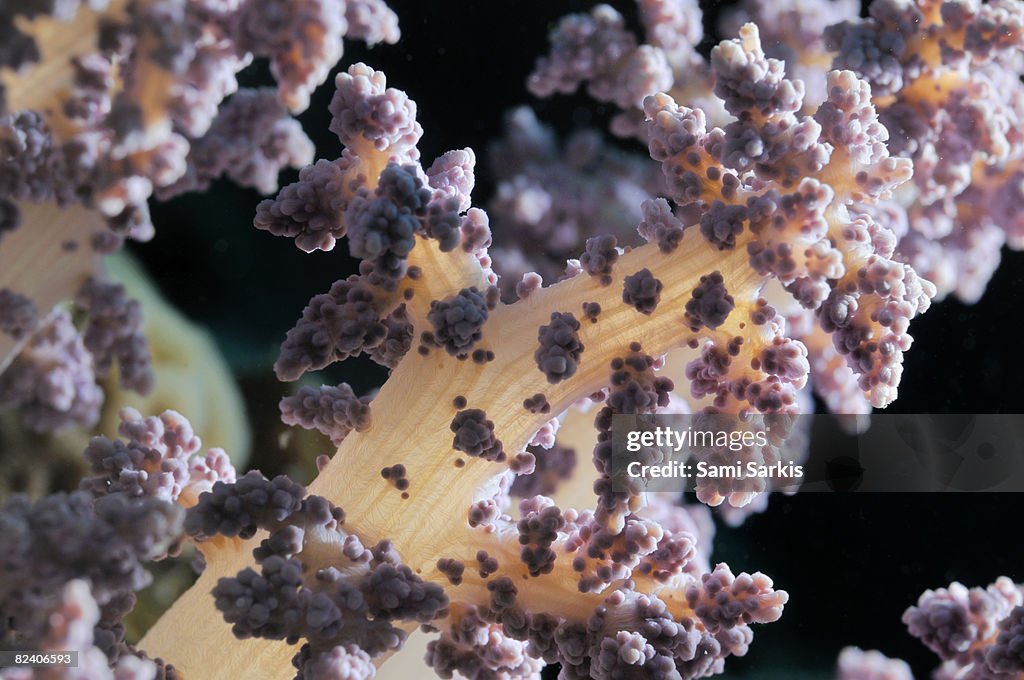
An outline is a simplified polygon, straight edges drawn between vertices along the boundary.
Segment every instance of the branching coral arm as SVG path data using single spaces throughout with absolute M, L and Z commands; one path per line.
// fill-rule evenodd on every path
M 17 376 L 0 384 L 0 404 L 26 412 L 40 403 L 50 417 L 33 419 L 32 430 L 51 431 L 73 424 L 93 425 L 103 398 L 97 386 L 87 385 L 89 373 L 104 375 L 116 357 L 123 386 L 144 394 L 151 383 L 146 342 L 139 328 L 139 306 L 107 283 L 79 289 L 91 275 L 102 279 L 98 256 L 116 251 L 127 238 L 146 240 L 154 236 L 146 200 L 206 188 L 221 174 L 270 194 L 283 167 L 301 167 L 313 159 L 313 145 L 290 114 L 300 112 L 341 54 L 345 35 L 373 43 L 398 41 L 397 18 L 380 0 L 244 0 L 226 3 L 167 0 L 94 0 L 51 3 L 4 3 L 0 17 L 0 291 L 32 302 L 42 323 L 35 331 L 38 345 L 54 345 L 38 335 L 58 322 L 65 346 L 73 343 L 73 324 L 48 317 L 55 304 L 73 297 L 96 329 L 84 331 L 84 350 L 75 353 L 76 365 L 65 359 L 64 368 L 93 399 L 72 399 L 45 387 L 40 352 L 21 358 Z M 269 58 L 277 89 L 240 89 L 235 75 L 257 56 Z M 0 374 L 14 361 L 14 350 L 28 342 L 0 332 Z
M 407 563 L 429 570 L 440 557 L 469 558 L 476 555 L 482 532 L 472 532 L 465 523 L 470 505 L 496 493 L 495 476 L 501 474 L 504 466 L 453 452 L 450 424 L 457 411 L 451 401 L 462 394 L 470 406 L 479 403 L 494 404 L 487 412 L 497 432 L 520 433 L 503 439 L 508 450 L 521 450 L 547 418 L 526 412 L 520 400 L 495 398 L 499 395 L 545 393 L 555 409 L 561 409 L 605 385 L 610 360 L 626 352 L 635 335 L 635 311 L 621 303 L 621 276 L 607 288 L 583 276 L 540 291 L 526 302 L 496 309 L 488 323 L 510 331 L 486 341 L 496 360 L 483 366 L 454 360 L 440 352 L 407 355 L 374 400 L 373 423 L 369 430 L 350 434 L 310 489 L 346 509 L 346 528 L 368 545 L 389 538 Z M 223 678 L 231 677 L 230 668 L 244 668 L 256 657 L 271 679 L 273 668 L 288 668 L 295 650 L 258 640 L 258 646 L 238 643 L 213 609 L 209 593 L 218 575 L 237 573 L 249 560 L 248 550 L 233 546 L 230 550 L 216 551 L 207 557 L 207 572 L 139 644 L 150 653 L 174 660 L 187 678 L 191 669 L 209 669 L 203 659 L 218 659 L 215 667 L 224 669 Z M 592 349 L 574 378 L 552 387 L 537 369 L 533 355 L 536 329 L 562 308 L 576 309 L 589 300 L 603 300 L 609 316 L 581 337 Z M 694 258 L 695 270 L 677 267 L 652 244 L 622 256 L 618 268 L 621 273 L 641 264 L 650 264 L 671 290 L 692 290 L 707 266 L 730 270 L 717 251 L 703 243 L 695 231 L 692 244 L 705 254 Z M 668 303 L 661 314 L 653 314 L 644 332 L 645 343 L 656 350 L 680 343 L 681 314 Z M 429 275 L 449 257 L 422 241 L 409 261 Z M 397 462 L 405 465 L 410 483 L 407 500 L 379 474 L 381 469 Z M 573 587 L 565 594 L 565 616 L 587 608 Z M 742 254 L 734 253 L 740 271 L 753 280 Z M 415 438 L 395 441 L 395 433 L 416 432 Z M 402 408 L 380 408 L 390 400 Z M 276 652 L 283 660 L 266 665 Z M 182 629 L 185 619 L 195 622 Z M 426 556 L 420 564 L 414 555 Z
M 332 128 L 347 147 L 340 160 L 312 165 L 275 200 L 262 204 L 255 224 L 308 250 L 348 237 L 351 252 L 364 260 L 360 273 L 313 299 L 286 340 L 276 370 L 286 380 L 364 351 L 393 371 L 370 405 L 370 420 L 349 433 L 309 489 L 251 473 L 234 485 L 218 485 L 197 504 L 186 525 L 206 546 L 217 533 L 245 540 L 261 570 L 239 568 L 240 548 L 207 550 L 217 605 L 239 635 L 306 643 L 294 660 L 301 673 L 325 663 L 361 663 L 399 646 L 410 623 L 429 623 L 443 633 L 428 651 L 429 662 L 442 674 L 481 661 L 492 670 L 529 676 L 538 658 L 562 663 L 568 677 L 613 678 L 629 671 L 698 677 L 749 646 L 749 623 L 774 621 L 788 597 L 761 574 L 734 576 L 725 564 L 698 577 L 686 571 L 692 539 L 642 515 L 639 496 L 611 485 L 609 427 L 612 414 L 650 412 L 667 404 L 672 381 L 655 374 L 656 357 L 685 344 L 701 351 L 685 372 L 695 397 L 709 397 L 716 412 L 787 413 L 797 410 L 795 392 L 807 379 L 806 349 L 785 337 L 783 320 L 759 295 L 766 282 L 779 279 L 819 320 L 860 378 L 861 389 L 879 406 L 894 399 L 908 319 L 926 307 L 932 289 L 906 266 L 893 264 L 868 218 L 851 217 L 846 202 L 874 200 L 909 175 L 909 163 L 887 159 L 866 93 L 844 95 L 850 73 L 832 73 L 830 96 L 814 118 L 799 116 L 801 88 L 784 79 L 780 63 L 764 58 L 754 27 L 712 54 L 721 97 L 741 122 L 727 130 L 706 130 L 703 116 L 660 95 L 645 100 L 651 153 L 663 166 L 673 200 L 702 214 L 699 228 L 685 229 L 663 202 L 647 207 L 640 233 L 653 242 L 623 253 L 610 238 L 591 239 L 570 277 L 510 305 L 500 305 L 487 264 L 486 216 L 469 208 L 471 155 L 447 155 L 425 172 L 417 165 L 415 105 L 363 64 L 338 77 Z M 554 413 L 605 389 L 608 397 L 597 418 L 595 511 L 560 510 L 542 496 L 524 500 L 518 524 L 500 509 L 509 477 L 534 467 L 526 446 Z M 182 615 L 214 617 L 206 592 L 211 576 L 186 595 L 142 642 L 154 653 L 186 660 L 218 654 L 237 668 L 248 653 L 222 633 L 214 639 L 182 636 Z M 708 503 L 746 504 L 762 489 L 706 486 L 698 494 Z M 485 659 L 486 640 L 494 635 L 510 656 Z M 833 153 L 843 172 L 827 172 Z
M 1024 4 L 1015 0 L 987 3 L 969 1 L 942 3 L 923 1 L 906 3 L 874 2 L 867 18 L 847 20 L 827 28 L 824 35 L 827 48 L 835 52 L 834 67 L 851 69 L 871 83 L 880 117 L 893 134 L 889 144 L 890 153 L 915 160 L 914 182 L 905 186 L 895 197 L 908 216 L 897 253 L 937 285 L 939 298 L 952 292 L 969 304 L 978 300 L 999 263 L 1001 246 L 1020 247 L 1019 205 L 1022 155 L 1020 53 L 1024 38 Z
M 52 204 L 25 204 L 18 206 L 22 218 L 32 223 L 31 229 L 18 230 L 5 236 L 0 251 L 0 290 L 8 289 L 30 298 L 38 309 L 47 310 L 66 298 L 70 291 L 77 290 L 99 267 L 100 255 L 87 245 L 80 245 L 81 241 L 75 234 L 86 236 L 104 229 L 100 215 L 81 207 L 62 209 Z M 22 345 L 11 336 L 0 332 L 0 374 L 8 366 Z M 45 276 L 38 276 L 40 261 L 48 264 Z M 69 224 L 74 225 L 74 234 L 69 233 Z

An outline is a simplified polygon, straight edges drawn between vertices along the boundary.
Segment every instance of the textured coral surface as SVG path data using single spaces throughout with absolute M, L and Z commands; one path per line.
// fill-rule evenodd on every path
M 987 3 L 877 0 L 867 8 L 823 0 L 705 6 L 678 0 L 520 7 L 340 0 L 15 2 L 0 9 L 0 163 L 0 410 L 0 456 L 16 461 L 72 432 L 87 437 L 77 492 L 3 499 L 3 644 L 83 651 L 81 677 L 288 678 L 578 678 L 817 677 L 905 679 L 943 662 L 938 678 L 1018 678 L 1023 671 L 1020 542 L 1006 537 L 1017 504 L 1011 496 L 770 496 L 764 483 L 706 480 L 684 499 L 620 486 L 612 468 L 611 417 L 670 412 L 740 415 L 740 429 L 814 410 L 833 413 L 843 430 L 863 428 L 872 409 L 933 412 L 1019 411 L 1019 356 L 1013 341 L 1018 269 L 1024 7 L 1018 0 Z M 209 391 L 178 388 L 167 404 L 169 326 L 147 324 L 151 301 L 115 280 L 102 258 L 126 246 L 138 254 L 168 296 L 216 335 L 238 381 L 254 426 L 253 464 L 198 430 L 218 408 Z M 126 613 L 145 608 L 174 566 L 191 560 L 203 572 L 141 639 Z M 745 447 L 736 457 L 769 465 L 781 455 L 775 444 Z M 0 678 L 80 677 L 46 671 L 0 670 Z M 118 431 L 89 432 L 121 403 Z M 24 490 L 58 491 L 53 473 Z M 218 364 L 190 382 L 225 380 Z

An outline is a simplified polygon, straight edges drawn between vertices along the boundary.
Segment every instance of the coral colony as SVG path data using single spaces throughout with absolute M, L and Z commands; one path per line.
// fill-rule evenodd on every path
M 611 132 L 643 143 L 649 158 L 603 147 L 595 132 L 572 137 L 562 149 L 527 108 L 509 116 L 506 159 L 490 215 L 472 202 L 476 153 L 464 148 L 421 159 L 416 105 L 401 89 L 401 77 L 355 62 L 334 78 L 330 128 L 344 146 L 338 158 L 319 158 L 294 118 L 342 56 L 342 39 L 396 43 L 399 18 L 379 0 L 9 0 L 0 5 L 0 332 L 0 406 L 40 433 L 96 423 L 104 395 L 96 380 L 113 371 L 121 388 L 144 392 L 154 387 L 141 306 L 104 275 L 97 256 L 153 234 L 146 201 L 204 189 L 219 175 L 272 194 L 281 168 L 300 167 L 299 179 L 259 205 L 253 224 L 309 253 L 346 243 L 360 270 L 313 297 L 286 335 L 274 370 L 282 382 L 364 353 L 391 373 L 372 399 L 345 384 L 303 387 L 280 404 L 284 422 L 326 434 L 339 447 L 309 486 L 234 469 L 224 450 L 205 448 L 183 415 L 122 410 L 119 438 L 95 437 L 84 451 L 89 470 L 75 493 L 9 498 L 0 510 L 0 627 L 8 649 L 79 652 L 79 669 L 8 668 L 2 678 L 295 678 L 353 680 L 386 675 L 410 636 L 428 635 L 424 660 L 441 678 L 538 678 L 546 665 L 559 664 L 561 678 L 700 678 L 725 672 L 730 657 L 750 654 L 755 627 L 778 620 L 790 596 L 766 575 L 710 562 L 710 523 L 703 504 L 680 505 L 612 484 L 611 417 L 668 411 L 783 416 L 805 410 L 811 388 L 835 414 L 863 414 L 896 400 L 911 320 L 944 295 L 977 300 L 997 264 L 1000 247 L 1024 245 L 1023 4 L 1020 0 L 874 0 L 865 19 L 848 0 L 746 1 L 723 12 L 720 43 L 703 55 L 701 13 L 693 0 L 639 0 L 637 32 L 607 4 L 558 22 L 528 84 L 540 98 L 578 90 L 618 109 Z M 1024 590 L 1004 577 L 986 588 L 928 590 L 903 618 L 910 632 L 939 655 L 942 678 L 1020 678 L 1024 672 Z M 202 554 L 202 574 L 136 645 L 127 643 L 122 620 L 151 578 L 145 563 L 176 554 L 193 542 Z M 730 508 L 736 521 L 767 498 L 764 488 L 711 479 L 697 491 L 704 504 Z M 851 647 L 838 659 L 838 678 L 910 678 L 908 665 Z M 255 59 L 269 60 L 277 89 L 240 89 L 235 75 Z M 740 458 L 772 465 L 774 442 L 744 440 Z M 22 264 L 41 257 L 58 265 L 59 276 Z

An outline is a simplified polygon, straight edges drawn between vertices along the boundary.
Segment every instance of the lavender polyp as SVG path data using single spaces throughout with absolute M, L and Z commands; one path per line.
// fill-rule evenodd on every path
M 540 327 L 538 338 L 539 346 L 534 355 L 538 367 L 546 376 L 549 383 L 555 384 L 575 374 L 584 347 L 578 335 L 581 323 L 570 313 L 553 312 L 551 318 L 551 323 Z
M 483 329 L 488 317 L 488 308 L 483 295 L 475 288 L 463 289 L 455 296 L 447 300 L 433 301 L 427 317 L 434 329 L 433 334 L 434 342 L 445 349 L 452 356 L 464 355 L 482 339 Z
M 280 403 L 281 417 L 284 423 L 318 431 L 331 439 L 333 443 L 338 444 L 353 430 L 362 431 L 371 425 L 370 397 L 357 397 L 349 385 L 342 383 L 336 386 L 323 386 L 316 388 L 309 386 L 302 386 L 296 394 L 282 399 Z

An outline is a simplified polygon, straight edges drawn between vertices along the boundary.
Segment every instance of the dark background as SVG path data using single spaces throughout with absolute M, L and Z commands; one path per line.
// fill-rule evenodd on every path
M 1024 549 L 1018 531 L 1024 500 L 1013 494 L 810 494 L 774 499 L 768 514 L 754 517 L 738 530 L 719 526 L 713 561 L 726 561 L 736 570 L 762 570 L 792 595 L 781 622 L 758 628 L 749 656 L 728 662 L 726 677 L 772 678 L 829 677 L 838 651 L 850 643 L 907 659 L 921 678 L 937 664 L 934 656 L 906 633 L 899 616 L 925 590 L 959 580 L 968 585 L 986 585 L 1000 575 L 1024 581 Z M 241 380 L 258 434 L 262 419 L 273 418 L 277 400 L 271 368 L 278 346 L 309 298 L 354 270 L 343 243 L 332 253 L 303 254 L 287 242 L 250 226 L 260 195 L 222 180 L 204 195 L 190 195 L 152 207 L 158 235 L 151 243 L 133 246 L 166 294 L 186 315 L 213 330 Z M 340 68 L 361 60 L 387 73 L 389 85 L 406 90 L 417 103 L 425 134 L 420 145 L 425 164 L 448 149 L 472 146 L 479 156 L 474 204 L 485 207 L 493 189 L 484 152 L 488 141 L 500 135 L 503 112 L 517 104 L 531 104 L 540 118 L 564 132 L 589 124 L 603 129 L 612 112 L 581 95 L 539 102 L 523 85 L 536 57 L 547 51 L 547 31 L 559 16 L 591 6 L 583 2 L 408 2 L 389 2 L 399 14 L 403 38 L 397 46 L 348 44 Z M 900 399 L 889 409 L 906 413 L 1020 413 L 1024 373 L 1017 333 L 1024 289 L 1024 255 L 1004 251 L 1003 262 L 982 301 L 971 307 L 946 299 L 913 324 L 914 347 L 907 355 Z M 318 157 L 336 158 L 342 149 L 328 128 L 331 85 L 323 86 L 299 120 L 318 146 Z M 316 376 L 324 382 L 345 380 L 361 393 L 380 383 L 386 375 L 371 362 L 353 360 Z M 266 65 L 257 63 L 243 75 L 243 85 L 269 84 Z M 618 2 L 616 7 L 635 22 L 633 4 Z M 706 26 L 710 37 L 716 8 L 706 6 Z M 274 461 L 260 459 L 258 443 L 255 458 L 269 473 Z M 296 172 L 284 174 L 282 184 L 294 181 Z

